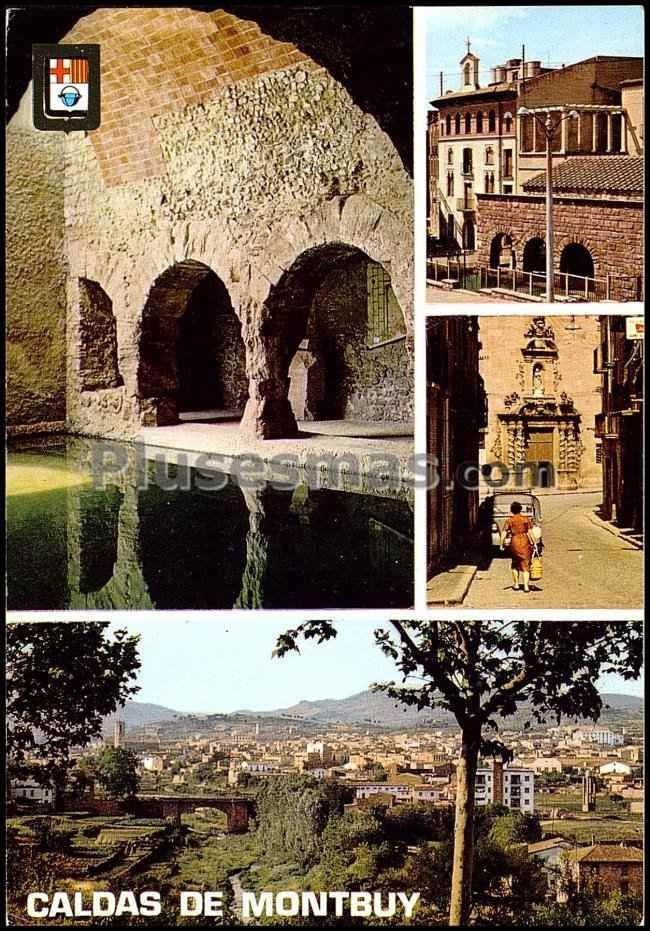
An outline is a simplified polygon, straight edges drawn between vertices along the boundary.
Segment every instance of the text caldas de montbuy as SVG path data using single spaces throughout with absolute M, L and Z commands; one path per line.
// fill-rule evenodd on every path
M 242 891 L 241 910 L 243 918 L 256 918 L 275 915 L 282 917 L 308 916 L 323 917 L 331 915 L 342 917 L 347 913 L 352 917 L 392 917 L 402 910 L 405 918 L 411 917 L 421 893 L 387 893 L 352 891 L 306 892 L 287 891 L 254 893 L 250 891 Z M 162 900 L 159 892 L 151 891 L 114 893 L 106 891 L 96 891 L 91 894 L 59 892 L 34 892 L 27 895 L 27 914 L 33 918 L 59 917 L 76 918 L 135 916 L 154 917 L 162 913 Z M 177 903 L 179 915 L 187 917 L 224 917 L 224 893 L 220 891 L 188 891 L 179 892 Z

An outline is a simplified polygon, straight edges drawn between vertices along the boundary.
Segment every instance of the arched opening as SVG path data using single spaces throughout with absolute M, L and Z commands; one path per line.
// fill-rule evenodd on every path
M 464 119 L 464 130 L 466 134 L 471 134 L 471 114 L 466 112 Z
M 495 236 L 492 240 L 490 248 L 490 268 L 494 269 L 514 267 L 514 251 L 511 237 L 507 234 L 501 233 Z
M 97 282 L 82 277 L 79 281 L 79 378 L 81 391 L 90 391 L 115 388 L 123 386 L 123 380 L 119 370 L 116 320 L 113 313 L 112 302 L 106 293 Z
M 221 419 L 240 416 L 248 396 L 245 355 L 240 326 L 225 285 L 207 266 L 190 259 L 176 264 L 159 276 L 151 289 L 143 311 L 139 341 L 138 384 L 139 397 L 149 402 L 155 413 L 156 425 L 163 425 L 185 420 Z
M 490 110 L 488 116 L 488 130 L 491 134 L 496 131 L 496 115 L 494 110 Z
M 475 225 L 472 220 L 466 220 L 463 225 L 463 231 L 462 235 L 463 241 L 463 249 L 470 251 L 474 251 L 476 247 Z
M 342 420 L 363 422 L 408 421 L 412 419 L 412 395 L 406 346 L 404 317 L 392 288 L 389 272 L 359 249 L 340 243 L 331 243 L 302 252 L 272 291 L 266 304 L 269 320 L 269 333 L 273 330 L 276 352 L 285 352 L 289 370 L 289 401 L 297 421 L 323 421 Z
M 460 134 L 461 132 L 461 116 L 458 112 L 455 116 L 455 122 L 454 129 L 456 134 Z
M 541 273 L 545 273 L 546 265 L 546 247 L 544 239 L 540 237 L 536 237 L 527 241 L 524 247 L 523 254 L 523 270 L 526 272 Z
M 483 115 L 482 111 L 478 111 L 476 115 L 476 133 L 483 133 Z
M 581 295 L 594 290 L 594 264 L 591 254 L 585 246 L 579 243 L 569 243 L 562 251 L 560 259 L 560 272 L 567 275 L 567 279 L 562 279 L 562 286 Z

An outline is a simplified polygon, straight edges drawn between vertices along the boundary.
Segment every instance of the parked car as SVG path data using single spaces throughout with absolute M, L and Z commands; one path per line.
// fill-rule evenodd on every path
M 531 518 L 534 524 L 541 528 L 542 518 L 540 499 L 533 494 L 531 489 L 522 489 L 514 491 L 498 491 L 487 497 L 482 504 L 482 525 L 486 539 L 491 547 L 500 547 L 501 541 L 501 535 L 505 521 L 511 514 L 511 506 L 514 501 L 519 502 L 523 508 L 521 513 Z

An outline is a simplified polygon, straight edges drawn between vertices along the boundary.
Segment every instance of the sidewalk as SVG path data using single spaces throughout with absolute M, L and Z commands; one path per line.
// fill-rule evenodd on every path
M 447 570 L 443 570 L 430 579 L 427 583 L 427 605 L 458 605 L 462 604 L 475 577 L 477 570 L 477 565 L 461 564 Z
M 644 546 L 643 537 L 643 533 L 637 531 L 621 529 L 617 527 L 611 522 L 599 517 L 596 513 L 588 514 L 589 521 L 595 526 L 599 527 L 639 550 L 643 550 Z

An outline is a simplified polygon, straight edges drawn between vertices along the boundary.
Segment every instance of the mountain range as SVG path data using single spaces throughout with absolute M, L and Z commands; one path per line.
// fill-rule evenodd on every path
M 269 711 L 241 710 L 232 714 L 263 718 L 292 718 L 315 724 L 339 723 L 346 724 L 363 724 L 387 727 L 410 727 L 418 725 L 436 724 L 441 726 L 454 724 L 453 716 L 449 712 L 438 709 L 432 711 L 428 709 L 418 712 L 415 708 L 399 704 L 384 694 L 365 690 L 346 698 L 311 701 L 304 700 L 290 706 Z M 159 705 L 134 701 L 128 701 L 118 714 L 105 718 L 103 727 L 104 733 L 111 732 L 116 716 L 125 721 L 128 730 L 132 730 L 150 724 L 181 719 L 192 719 L 192 715 Z M 608 693 L 602 693 L 604 708 L 599 721 L 604 724 L 612 723 L 623 714 L 640 715 L 643 709 L 643 699 L 637 696 Z M 529 708 L 522 704 L 517 714 L 508 719 L 508 723 L 516 726 L 529 716 Z

